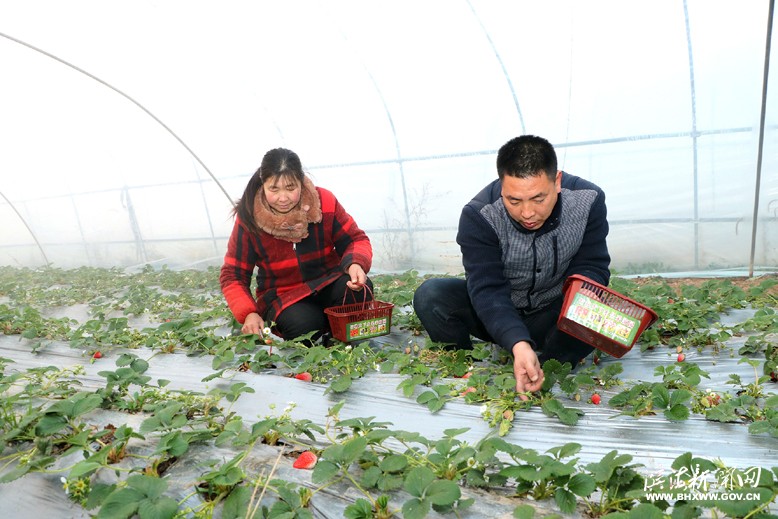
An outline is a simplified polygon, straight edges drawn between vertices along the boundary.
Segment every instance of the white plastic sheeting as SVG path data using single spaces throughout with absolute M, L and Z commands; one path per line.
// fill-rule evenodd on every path
M 274 2 L 239 1 L 220 4 L 198 0 L 116 2 L 32 0 L 0 4 L 0 143 L 0 263 L 24 266 L 126 266 L 154 262 L 176 266 L 220 263 L 231 224 L 230 209 L 266 150 L 282 145 L 297 151 L 316 182 L 333 190 L 374 241 L 377 269 L 396 271 L 413 267 L 435 272 L 458 272 L 462 268 L 454 238 L 460 208 L 495 175 L 494 158 L 499 145 L 522 132 L 544 136 L 557 146 L 561 167 L 602 185 L 608 196 L 613 267 L 621 271 L 701 270 L 751 265 L 771 267 L 778 265 L 778 95 L 774 85 L 762 95 L 771 1 L 759 0 L 736 4 L 720 0 L 514 2 L 510 1 Z
M 242 382 L 254 390 L 232 403 L 230 409 L 249 425 L 295 402 L 291 416 L 295 419 L 308 419 L 323 427 L 329 409 L 341 401 L 345 402 L 339 414 L 342 419 L 374 417 L 376 422 L 386 422 L 391 430 L 412 431 L 432 440 L 442 438 L 447 429 L 470 428 L 457 438 L 472 445 L 496 432 L 481 417 L 479 407 L 455 398 L 434 414 L 411 398 L 404 397 L 398 386 L 404 375 L 371 373 L 354 382 L 348 392 L 337 394 L 326 392 L 327 385 L 300 382 L 275 369 L 261 373 L 235 372 L 228 379 L 202 380 L 214 373 L 211 356 L 195 357 L 179 353 L 163 355 L 144 349 L 132 349 L 133 354 L 150 360 L 147 374 L 153 380 L 168 379 L 168 389 L 203 393 L 217 387 L 226 390 L 233 384 Z M 771 466 L 778 458 L 778 443 L 767 434 L 749 434 L 747 424 L 712 422 L 697 414 L 676 423 L 662 416 L 628 417 L 606 404 L 611 397 L 625 388 L 619 386 L 602 390 L 603 402 L 600 406 L 563 397 L 567 406 L 584 412 L 576 426 L 565 425 L 536 408 L 516 414 L 512 428 L 503 439 L 513 444 L 540 452 L 572 442 L 583 445 L 576 457 L 582 464 L 599 462 L 611 449 L 631 456 L 644 476 L 672 473 L 671 463 L 679 456 L 690 451 L 695 457 L 719 461 L 723 466 L 744 469 L 762 465 Z M 51 517 L 86 517 L 90 516 L 69 500 L 62 489 L 59 469 L 75 463 L 79 458 L 59 460 L 51 473 L 30 473 L 8 484 L 0 485 L 0 511 L 12 511 L 18 519 L 32 519 L 45 515 Z M 4 357 L 13 360 L 6 372 L 19 372 L 52 365 L 62 368 L 82 365 L 86 373 L 78 377 L 84 391 L 93 391 L 105 386 L 105 379 L 97 373 L 110 368 L 123 350 L 117 349 L 95 363 L 67 344 L 49 341 L 33 355 L 30 342 L 15 336 L 0 336 L 0 347 Z M 164 479 L 169 483 L 168 495 L 194 508 L 199 502 L 190 485 L 206 472 L 204 462 L 209 459 L 229 460 L 239 452 L 228 447 L 218 448 L 209 443 L 194 447 L 179 459 Z M 699 386 L 723 394 L 735 392 L 728 379 L 733 373 L 748 381 L 755 375 L 752 367 L 739 361 L 739 357 L 689 349 L 686 361 L 696 363 L 710 375 Z M 654 369 L 676 361 L 665 347 L 640 353 L 637 346 L 620 359 L 603 358 L 601 368 L 611 362 L 620 362 L 625 370 L 618 376 L 625 384 L 652 380 Z M 476 519 L 512 516 L 513 509 L 522 502 L 506 494 L 463 487 L 463 496 L 476 498 L 476 504 L 463 517 Z M 330 518 L 343 517 L 343 509 L 360 495 L 342 484 L 318 493 L 310 505 L 316 517 Z M 280 449 L 258 444 L 243 465 L 249 474 L 269 473 Z M 117 426 L 125 423 L 137 429 L 143 417 L 111 411 L 96 411 L 89 423 L 112 423 Z M 291 470 L 291 460 L 283 460 L 276 477 L 313 487 L 309 472 Z M 754 315 L 752 310 L 734 310 L 721 318 L 722 325 L 734 325 Z M 390 335 L 372 340 L 372 345 L 408 343 L 408 335 L 395 329 Z M 558 512 L 552 500 L 532 503 L 544 514 Z M 720 350 L 741 348 L 746 337 L 732 337 Z M 141 441 L 133 441 L 131 451 L 139 455 L 152 448 Z M 393 494 L 393 498 L 402 504 L 402 495 Z M 433 512 L 429 517 L 443 517 Z

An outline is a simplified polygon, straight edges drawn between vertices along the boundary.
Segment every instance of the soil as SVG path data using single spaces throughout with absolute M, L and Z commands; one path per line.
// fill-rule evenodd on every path
M 698 286 L 710 280 L 726 280 L 739 287 L 744 290 L 760 285 L 767 280 L 772 280 L 775 284 L 767 290 L 767 293 L 774 295 L 778 297 L 778 273 L 774 273 L 750 277 L 745 276 L 739 277 L 729 277 L 725 278 L 717 277 L 712 278 L 700 277 L 691 277 L 675 278 L 655 276 L 651 276 L 632 278 L 630 280 L 640 284 L 647 284 L 661 280 L 678 292 L 682 286 Z

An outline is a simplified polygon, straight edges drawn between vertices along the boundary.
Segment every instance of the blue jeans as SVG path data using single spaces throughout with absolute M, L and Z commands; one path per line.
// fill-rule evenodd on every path
M 415 292 L 413 302 L 414 310 L 428 333 L 432 341 L 455 346 L 459 349 L 472 349 L 471 335 L 486 342 L 494 342 L 482 322 L 478 317 L 468 295 L 466 281 L 460 278 L 432 278 L 423 282 Z M 553 358 L 563 363 L 568 361 L 575 367 L 579 361 L 593 351 L 593 347 L 558 329 L 556 323 L 563 304 L 562 296 L 548 306 L 523 316 L 523 320 L 529 330 L 533 345 L 541 363 Z M 509 350 L 513 345 L 499 345 Z

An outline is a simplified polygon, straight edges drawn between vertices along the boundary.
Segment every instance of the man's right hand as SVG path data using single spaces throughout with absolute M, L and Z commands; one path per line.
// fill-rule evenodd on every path
M 529 343 L 525 341 L 520 341 L 513 346 L 512 351 L 514 362 L 514 374 L 516 382 L 516 391 L 519 393 L 522 400 L 529 400 L 525 393 L 538 391 L 542 386 L 544 379 L 544 374 L 540 366 L 537 355 L 534 351 Z
M 261 336 L 264 326 L 264 322 L 258 313 L 249 313 L 246 317 L 243 325 L 241 329 L 241 334 L 253 334 Z

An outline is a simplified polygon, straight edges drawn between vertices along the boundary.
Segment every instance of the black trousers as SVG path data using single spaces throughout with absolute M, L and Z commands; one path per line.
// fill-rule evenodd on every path
M 459 278 L 432 278 L 422 283 L 414 295 L 414 310 L 433 341 L 456 346 L 462 349 L 472 348 L 471 336 L 489 342 L 494 342 L 482 322 L 478 317 L 467 293 L 466 280 Z M 544 308 L 530 314 L 523 315 L 522 319 L 528 328 L 541 364 L 546 360 L 553 358 L 563 363 L 570 362 L 574 368 L 579 361 L 594 350 L 591 346 L 558 329 L 556 323 L 564 301 L 561 296 Z M 514 345 L 499 345 L 510 348 Z
M 324 312 L 324 308 L 346 304 L 359 303 L 372 299 L 371 293 L 373 289 L 372 281 L 368 278 L 366 283 L 370 290 L 353 291 L 345 285 L 351 279 L 345 274 L 323 289 L 284 309 L 276 318 L 274 332 L 287 340 L 295 339 L 313 331 L 317 332 L 311 338 L 311 342 L 315 342 L 323 335 L 330 332 L 328 317 Z

